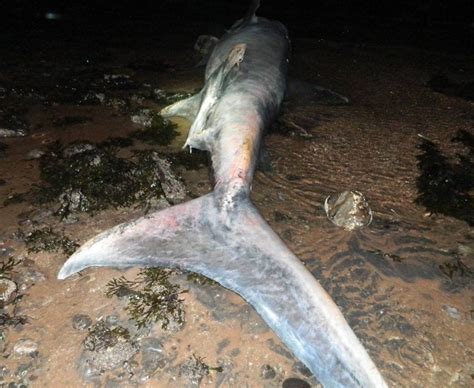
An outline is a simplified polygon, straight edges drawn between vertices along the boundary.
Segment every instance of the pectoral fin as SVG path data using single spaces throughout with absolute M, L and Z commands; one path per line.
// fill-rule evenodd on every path
M 167 118 L 175 116 L 182 117 L 192 122 L 194 121 L 197 115 L 201 102 L 201 96 L 202 92 L 198 93 L 185 99 L 181 100 L 162 109 L 160 113 L 163 117 Z

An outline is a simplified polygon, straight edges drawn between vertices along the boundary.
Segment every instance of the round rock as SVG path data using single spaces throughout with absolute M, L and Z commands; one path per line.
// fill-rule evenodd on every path
M 7 305 L 15 300 L 17 293 L 17 286 L 15 282 L 9 279 L 5 278 L 0 278 L 0 306 L 3 306 Z
M 72 321 L 72 325 L 75 330 L 79 330 L 80 331 L 85 330 L 91 326 L 92 324 L 92 320 L 88 315 L 84 314 L 77 314 L 73 316 Z
M 264 364 L 261 368 L 261 377 L 266 380 L 273 379 L 276 377 L 276 373 L 274 369 L 274 368 L 267 364 Z
M 15 343 L 15 344 L 13 348 L 14 353 L 15 353 L 19 355 L 33 355 L 38 352 L 38 347 L 37 343 L 30 339 L 24 338 L 19 340 Z
M 345 192 L 327 197 L 324 204 L 324 209 L 329 220 L 336 225 L 350 231 L 367 226 L 372 222 L 373 215 L 368 203 L 363 194 L 357 191 L 345 191 Z

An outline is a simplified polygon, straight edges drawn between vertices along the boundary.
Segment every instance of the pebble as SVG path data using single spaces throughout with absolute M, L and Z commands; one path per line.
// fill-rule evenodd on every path
M 298 378 L 287 378 L 289 379 L 285 379 L 282 384 L 282 388 L 311 388 L 310 384 L 307 382 Z
M 462 316 L 458 309 L 454 307 L 445 305 L 443 308 L 447 315 L 456 320 L 460 320 Z
M 77 314 L 73 316 L 72 321 L 72 325 L 75 330 L 83 331 L 90 327 L 92 324 L 92 320 L 88 315 L 84 314 Z
M 24 379 L 26 377 L 32 366 L 31 364 L 20 364 L 17 368 L 15 372 L 15 376 L 20 379 Z
M 25 291 L 33 285 L 45 280 L 45 276 L 39 271 L 33 268 L 29 267 L 22 267 L 18 276 L 16 279 L 20 285 L 20 290 Z
M 5 306 L 14 301 L 17 295 L 17 286 L 15 282 L 9 279 L 5 278 L 0 278 L 0 306 Z
M 68 158 L 74 155 L 80 154 L 85 152 L 94 150 L 97 148 L 94 144 L 86 142 L 79 142 L 70 145 L 64 149 L 64 153 L 63 151 L 64 156 Z
M 35 355 L 38 351 L 38 347 L 37 343 L 27 338 L 22 338 L 16 342 L 13 348 L 13 350 L 16 354 L 21 355 Z
M 10 371 L 5 365 L 1 365 L 0 368 L 0 377 L 2 378 L 7 376 L 10 372 Z
M 27 153 L 26 158 L 28 160 L 32 160 L 41 158 L 45 153 L 45 151 L 37 149 L 33 149 Z
M 0 137 L 6 138 L 9 137 L 23 137 L 27 135 L 27 131 L 24 129 L 20 128 L 16 129 L 0 128 Z
M 274 368 L 267 364 L 263 364 L 261 368 L 261 377 L 266 380 L 273 379 L 276 377 L 276 372 Z

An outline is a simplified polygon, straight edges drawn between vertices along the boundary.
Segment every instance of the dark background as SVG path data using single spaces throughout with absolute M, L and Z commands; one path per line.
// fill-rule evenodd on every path
M 356 1 L 352 0 L 315 0 L 310 7 L 301 1 L 262 0 L 258 14 L 273 19 L 278 19 L 288 27 L 293 38 L 318 38 L 348 43 L 402 45 L 447 51 L 472 52 L 474 48 L 474 0 L 441 1 L 437 0 L 377 0 Z M 1 0 L 2 6 L 0 10 L 1 38 L 4 43 L 7 38 L 49 36 L 53 39 L 63 40 L 92 38 L 97 39 L 129 38 L 146 35 L 152 41 L 162 33 L 185 29 L 193 34 L 210 33 L 218 36 L 237 19 L 244 15 L 250 1 L 171 0 L 163 1 L 141 0 L 90 1 L 46 0 Z M 46 20 L 45 15 L 48 11 L 61 14 L 61 20 Z

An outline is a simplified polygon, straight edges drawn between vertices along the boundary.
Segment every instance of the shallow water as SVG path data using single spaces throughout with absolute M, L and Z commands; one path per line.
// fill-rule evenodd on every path
M 256 173 L 251 197 L 265 218 L 329 292 L 391 386 L 473 386 L 473 302 L 474 232 L 464 221 L 431 213 L 415 203 L 419 133 L 433 141 L 449 156 L 465 151 L 459 143 L 450 142 L 460 128 L 472 132 L 474 116 L 473 103 L 434 92 L 425 86 L 431 75 L 440 69 L 467 68 L 463 57 L 400 47 L 348 46 L 307 39 L 294 41 L 292 75 L 330 87 L 351 98 L 350 106 L 333 106 L 295 100 L 284 104 L 283 118 L 305 128 L 306 134 L 301 137 L 296 129 L 285 134 L 270 131 L 264 140 L 273 167 Z M 87 379 L 78 372 L 78 364 L 87 332 L 73 329 L 72 316 L 85 313 L 94 321 L 116 314 L 121 322 L 127 322 L 123 302 L 105 297 L 106 283 L 121 274 L 133 279 L 138 270 L 91 269 L 64 282 L 55 277 L 66 257 L 59 253 L 28 253 L 22 241 L 13 234 L 18 230 L 50 225 L 81 243 L 112 226 L 143 214 L 142 208 L 106 210 L 92 216 L 81 214 L 76 223 L 63 223 L 51 213 L 55 206 L 40 207 L 29 200 L 0 208 L 0 244 L 4 260 L 9 256 L 24 260 L 16 269 L 24 283 L 24 294 L 17 304 L 15 313 L 28 316 L 28 324 L 7 328 L 2 364 L 9 368 L 2 381 L 24 381 L 33 386 L 193 386 L 193 381 L 182 372 L 181 365 L 195 354 L 211 366 L 222 366 L 222 372 L 212 371 L 201 380 L 201 386 L 243 387 L 279 387 L 287 377 L 298 377 L 316 387 L 317 383 L 240 297 L 215 284 L 197 285 L 181 274 L 173 279 L 189 292 L 183 294 L 186 322 L 182 330 L 169 333 L 156 326 L 145 337 L 156 338 L 162 347 L 163 364 L 146 370 L 144 346 L 126 366 Z M 0 162 L 0 203 L 15 193 L 25 193 L 39 182 L 38 160 L 26 160 L 27 153 L 59 139 L 66 144 L 78 139 L 98 142 L 113 136 L 125 136 L 137 127 L 130 122 L 130 110 L 123 112 L 109 105 L 80 105 L 63 102 L 52 104 L 22 95 L 0 99 L 2 109 L 20 107 L 32 130 L 27 137 L 0 139 L 9 146 Z M 172 48 L 170 42 L 153 50 L 104 48 L 108 58 L 86 71 L 130 74 L 133 80 L 169 90 L 190 91 L 201 85 L 202 69 L 189 70 L 190 51 L 182 44 Z M 329 195 L 347 190 L 358 190 L 365 195 L 374 213 L 373 223 L 362 231 L 348 232 L 333 225 L 324 215 L 323 200 Z M 50 48 L 27 61 L 16 52 L 9 52 L 11 63 L 24 60 L 18 69 L 5 64 L 0 83 L 26 89 L 27 81 L 39 86 L 49 73 L 77 65 L 65 52 L 59 54 Z M 177 167 L 191 196 L 207 193 L 212 186 L 207 169 L 189 170 Z M 141 57 L 169 63 L 176 71 L 129 70 L 126 63 Z M 31 338 L 39 347 L 33 355 L 17 355 L 12 349 L 20 338 Z M 68 116 L 86 116 L 92 120 L 60 128 L 52 124 L 55 119 Z M 32 269 L 43 274 L 45 279 L 28 283 L 22 275 Z M 460 261 L 466 266 L 447 274 L 442 267 Z M 184 139 L 184 132 L 169 149 L 177 150 Z M 142 105 L 158 109 L 162 106 L 146 99 Z M 276 373 L 262 374 L 263 365 L 269 365 Z M 187 123 L 181 119 L 178 127 L 185 131 Z M 17 368 L 25 364 L 25 377 Z M 46 100 L 54 100 L 45 90 Z M 147 147 L 137 142 L 134 148 Z M 123 91 L 124 99 L 132 92 Z

